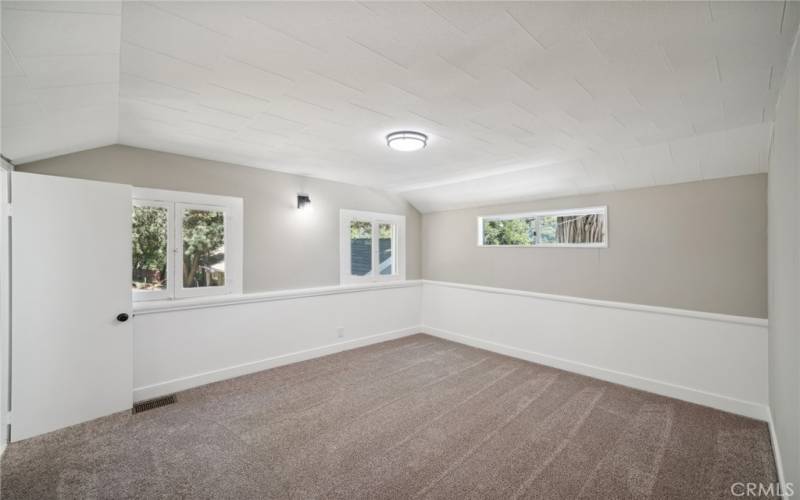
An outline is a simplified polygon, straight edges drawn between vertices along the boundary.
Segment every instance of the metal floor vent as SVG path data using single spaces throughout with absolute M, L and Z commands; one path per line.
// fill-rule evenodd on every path
M 132 409 L 132 413 L 134 414 L 171 404 L 176 403 L 176 396 L 173 394 L 137 403 L 135 403 Z

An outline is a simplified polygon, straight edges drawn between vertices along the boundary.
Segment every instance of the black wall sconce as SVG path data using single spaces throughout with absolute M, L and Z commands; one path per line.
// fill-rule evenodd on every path
M 309 195 L 305 194 L 297 194 L 297 208 L 301 210 L 307 209 L 311 207 L 311 200 Z

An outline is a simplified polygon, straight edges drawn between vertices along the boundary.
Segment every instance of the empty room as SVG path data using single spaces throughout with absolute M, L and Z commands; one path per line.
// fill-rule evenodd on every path
M 0 499 L 703 499 L 800 497 L 800 50 L 797 46 L 800 2 L 528 2 L 11 1 L 1 0 L 0 200 Z

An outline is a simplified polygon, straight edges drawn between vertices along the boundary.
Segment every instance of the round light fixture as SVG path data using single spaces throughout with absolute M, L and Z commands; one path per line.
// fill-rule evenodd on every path
M 428 138 L 425 134 L 419 132 L 409 131 L 400 131 L 391 133 L 386 136 L 387 145 L 392 149 L 405 152 L 412 151 L 416 151 L 426 147 Z

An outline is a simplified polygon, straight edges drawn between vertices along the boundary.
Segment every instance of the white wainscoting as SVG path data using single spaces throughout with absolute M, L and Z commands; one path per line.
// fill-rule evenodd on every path
M 512 356 L 675 398 L 763 420 L 768 420 L 767 320 L 552 295 L 427 280 L 423 284 L 422 313 L 423 332 Z
M 154 303 L 140 303 L 135 306 L 134 329 L 134 400 L 139 401 L 233 377 L 420 332 L 421 281 L 405 281 L 379 285 L 339 286 Z M 344 328 L 343 336 L 339 338 L 337 330 L 340 326 Z
M 426 280 L 369 285 L 327 287 L 156 303 L 137 303 L 134 322 L 134 400 L 138 401 L 245 374 L 424 331 L 454 341 L 648 391 L 767 421 L 767 321 L 761 319 L 595 300 Z M 344 337 L 337 336 L 337 327 L 344 327 Z

